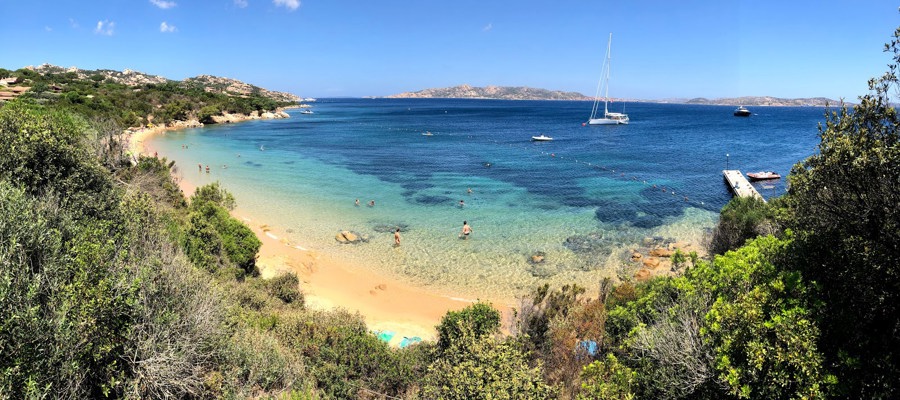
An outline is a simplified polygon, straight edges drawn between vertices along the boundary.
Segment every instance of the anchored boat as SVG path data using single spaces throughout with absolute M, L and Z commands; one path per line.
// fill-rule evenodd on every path
M 761 171 L 759 172 L 748 173 L 746 174 L 751 181 L 768 180 L 776 179 L 780 179 L 780 175 L 772 171 Z

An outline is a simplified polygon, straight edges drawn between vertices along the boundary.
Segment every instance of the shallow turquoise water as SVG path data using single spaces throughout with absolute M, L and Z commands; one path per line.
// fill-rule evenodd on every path
M 517 102 L 478 100 L 433 100 L 339 99 L 316 102 L 312 116 L 290 109 L 291 119 L 251 122 L 172 132 L 153 138 L 148 144 L 166 158 L 175 160 L 182 178 L 199 186 L 217 180 L 236 196 L 240 213 L 252 216 L 251 225 L 270 224 L 273 234 L 305 248 L 337 255 L 356 267 L 374 269 L 449 295 L 468 297 L 511 298 L 544 281 L 556 284 L 576 282 L 593 288 L 602 277 L 613 275 L 633 248 L 640 248 L 645 237 L 660 237 L 699 244 L 729 196 L 720 176 L 725 164 L 746 171 L 772 169 L 786 175 L 791 165 L 816 150 L 816 122 L 822 119 L 822 108 L 757 108 L 752 118 L 732 118 L 730 107 L 653 104 L 627 104 L 633 123 L 627 126 L 581 127 L 590 102 Z M 363 244 L 341 245 L 333 237 L 342 230 L 358 232 L 369 240 Z M 784 180 L 757 186 L 765 196 L 784 192 Z M 403 246 L 393 247 L 392 226 L 403 226 Z M 464 219 L 475 231 L 468 241 L 457 239 Z M 541 132 L 554 137 L 554 142 L 536 143 L 528 140 Z M 547 262 L 535 265 L 528 261 L 534 252 L 545 252 Z M 211 173 L 198 171 L 198 163 L 211 166 Z M 374 199 L 375 207 L 364 205 Z

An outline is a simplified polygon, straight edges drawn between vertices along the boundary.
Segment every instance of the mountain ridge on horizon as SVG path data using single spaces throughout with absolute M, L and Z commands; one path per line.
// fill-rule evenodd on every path
M 572 100 L 591 101 L 595 98 L 576 92 L 568 92 L 521 86 L 500 86 L 490 85 L 483 87 L 476 87 L 466 84 L 443 88 L 431 88 L 385 96 L 382 98 L 438 98 L 471 99 L 526 100 Z M 707 98 L 703 97 L 687 98 L 643 99 L 611 98 L 611 100 L 618 101 L 689 104 L 764 106 L 815 106 L 838 105 L 840 101 L 822 97 L 798 98 L 783 98 L 771 96 L 742 96 L 727 98 Z

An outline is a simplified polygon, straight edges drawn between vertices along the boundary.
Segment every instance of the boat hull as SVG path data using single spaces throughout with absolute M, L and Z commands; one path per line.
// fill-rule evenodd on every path
M 772 180 L 779 179 L 782 177 L 778 174 L 772 173 L 748 173 L 747 176 L 750 181 L 755 181 Z
M 593 125 L 611 125 L 628 124 L 628 121 L 605 118 L 598 118 L 594 119 L 589 119 L 588 124 Z

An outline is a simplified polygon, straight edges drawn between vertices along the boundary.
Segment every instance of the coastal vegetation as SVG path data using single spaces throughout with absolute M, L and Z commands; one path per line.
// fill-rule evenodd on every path
M 486 302 L 448 313 L 436 328 L 439 340 L 394 350 L 368 330 L 360 314 L 306 309 L 301 284 L 293 274 L 262 280 L 254 263 L 260 243 L 248 228 L 228 214 L 235 199 L 218 184 L 203 186 L 187 199 L 171 178 L 172 163 L 152 156 L 129 160 L 110 121 L 128 126 L 153 112 L 172 118 L 229 100 L 171 83 L 147 84 L 138 90 L 102 79 L 20 74 L 33 82 L 32 93 L 0 106 L 0 398 L 148 398 L 174 397 L 235 398 L 570 398 L 601 399 L 664 398 L 896 398 L 900 389 L 900 190 L 900 119 L 889 98 L 899 88 L 900 28 L 885 49 L 895 57 L 886 74 L 870 81 L 870 92 L 855 106 L 826 114 L 818 151 L 792 169 L 788 194 L 768 204 L 736 199 L 724 207 L 709 260 L 681 256 L 682 274 L 640 282 L 603 280 L 595 288 L 542 286 L 523 296 L 507 333 L 502 335 L 500 313 Z
M 46 65 L 36 68 L 24 68 L 13 71 L 1 70 L 0 75 L 19 78 L 21 85 L 29 88 L 21 97 L 43 104 L 52 105 L 59 109 L 65 109 L 89 119 L 100 119 L 110 121 L 122 128 L 169 124 L 178 121 L 214 122 L 213 117 L 224 113 L 249 115 L 254 112 L 258 114 L 297 103 L 298 97 L 278 92 L 272 92 L 234 80 L 203 75 L 181 81 L 175 81 L 131 71 L 122 72 L 106 70 L 90 71 L 68 69 Z

